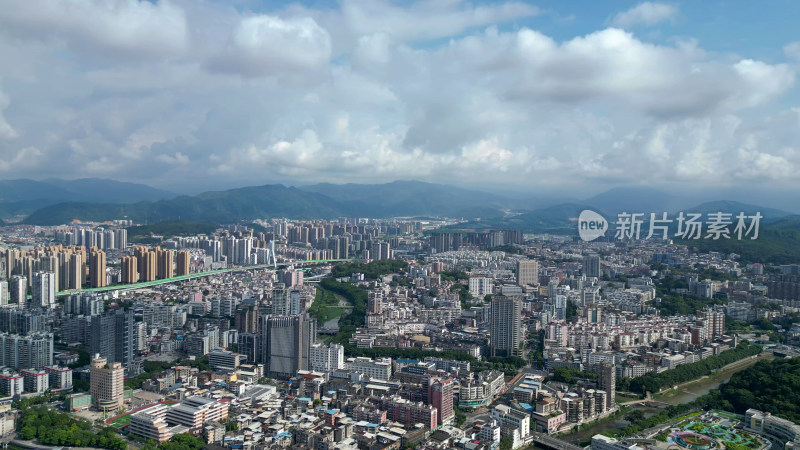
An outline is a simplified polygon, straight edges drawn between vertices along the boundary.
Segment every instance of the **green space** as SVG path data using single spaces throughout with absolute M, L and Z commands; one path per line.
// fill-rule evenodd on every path
M 25 440 L 37 440 L 43 444 L 57 446 L 90 447 L 123 450 L 127 448 L 127 442 L 117 435 L 113 427 L 105 427 L 97 432 L 93 432 L 90 422 L 67 414 L 52 410 L 42 405 L 23 408 L 18 424 L 19 438 Z
M 643 394 L 650 392 L 656 393 L 667 387 L 694 380 L 704 376 L 711 375 L 713 371 L 740 360 L 761 353 L 763 347 L 743 342 L 733 349 L 727 350 L 716 356 L 711 356 L 697 362 L 681 365 L 674 369 L 659 373 L 651 372 L 631 380 L 629 390 Z
M 741 263 L 762 263 L 785 264 L 795 263 L 800 260 L 800 219 L 790 217 L 768 224 L 761 223 L 758 238 L 754 240 L 747 238 L 739 240 L 732 236 L 732 239 L 718 239 L 678 240 L 676 243 L 685 245 L 697 251 L 704 252 L 713 251 L 723 253 L 735 253 L 739 255 Z
M 800 422 L 800 359 L 796 358 L 788 359 L 776 359 L 766 361 L 761 361 L 750 367 L 733 375 L 728 383 L 721 386 L 718 392 L 720 399 L 720 406 L 724 409 L 742 414 L 749 408 L 755 408 L 795 422 Z
M 120 429 L 127 425 L 129 425 L 131 420 L 131 414 L 125 414 L 127 415 L 120 416 L 113 420 L 111 425 L 115 428 Z
M 333 292 L 320 287 L 318 287 L 316 291 L 316 297 L 309 310 L 311 317 L 315 318 L 321 327 L 326 322 L 342 315 L 347 309 L 339 306 L 339 298 Z
M 656 436 L 657 440 L 689 449 L 700 450 L 719 447 L 720 442 L 726 449 L 735 450 L 754 450 L 765 446 L 764 442 L 753 434 L 737 429 L 737 426 L 740 422 L 740 418 L 721 411 L 712 410 L 702 415 L 696 413 L 690 417 L 677 419 L 676 429 L 668 433 L 664 432 Z

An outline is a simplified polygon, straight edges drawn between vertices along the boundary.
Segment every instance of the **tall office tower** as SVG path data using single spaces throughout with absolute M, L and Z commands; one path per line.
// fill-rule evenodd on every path
M 297 315 L 293 316 L 265 316 L 262 326 L 262 359 L 265 363 L 265 371 L 270 377 L 279 378 L 286 378 L 296 375 L 298 370 L 308 370 L 310 346 L 316 341 L 316 321 L 305 315 Z
M 115 248 L 117 249 L 124 250 L 127 246 L 127 230 L 123 228 L 119 229 L 115 229 L 114 234 Z
M 258 333 L 260 330 L 260 324 L 259 309 L 258 305 L 242 305 L 237 310 L 235 316 L 235 328 L 241 333 Z
M 95 403 L 95 407 L 101 411 L 116 411 L 121 409 L 123 405 L 124 381 L 124 370 L 121 364 L 117 362 L 110 362 L 105 358 L 99 355 L 95 355 L 91 360 L 90 373 L 90 393 Z
M 606 406 L 608 409 L 612 408 L 615 404 L 616 380 L 616 369 L 614 365 L 604 361 L 600 365 L 598 369 L 598 387 L 601 389 L 606 391 Z
M 177 252 L 176 265 L 176 276 L 188 275 L 190 272 L 190 262 L 191 258 L 189 250 L 181 250 Z
M 264 362 L 260 359 L 263 357 L 261 335 L 260 333 L 240 333 L 238 336 L 238 353 L 245 355 L 245 358 L 248 363 Z
M 56 288 L 55 275 L 53 272 L 35 272 L 33 279 L 33 285 L 31 303 L 31 307 L 52 308 L 55 306 L 55 286 Z
M 107 285 L 106 262 L 106 254 L 101 250 L 93 248 L 89 255 L 90 265 L 90 285 L 93 287 L 104 287 Z
M 491 356 L 519 356 L 522 330 L 521 316 L 522 310 L 522 303 L 520 297 L 494 296 L 491 303 L 491 319 L 490 323 L 491 341 Z
M 24 336 L 13 334 L 0 333 L 0 366 L 4 366 L 15 369 L 22 369 L 29 368 L 40 369 L 43 367 L 52 365 L 53 359 L 53 335 L 49 333 L 35 333 Z
M 115 308 L 102 315 L 91 316 L 90 345 L 90 353 L 98 354 L 112 362 L 119 362 L 125 367 L 129 367 L 136 357 L 136 329 L 133 310 L 125 310 L 121 308 Z
M 9 297 L 8 282 L 4 280 L 0 282 L 0 306 L 6 306 L 8 305 Z
M 157 259 L 157 279 L 165 279 L 174 277 L 174 256 L 175 252 L 172 250 L 163 250 L 157 247 L 156 251 Z
M 449 422 L 455 417 L 453 401 L 454 393 L 454 381 L 450 379 L 433 378 L 429 380 L 428 395 L 428 404 L 437 408 L 437 424 L 440 425 Z
M 583 257 L 583 274 L 588 277 L 600 277 L 600 257 L 596 255 L 588 255 Z
M 137 257 L 133 256 L 123 256 L 121 262 L 121 266 L 120 279 L 121 283 L 129 284 L 138 282 L 137 261 Z
M 526 259 L 520 259 L 517 263 L 517 285 L 522 286 L 531 286 L 538 285 L 538 263 L 536 260 Z
M 11 277 L 9 281 L 9 304 L 16 303 L 18 308 L 26 308 L 27 298 L 27 291 L 28 287 L 27 278 L 23 276 L 16 275 Z

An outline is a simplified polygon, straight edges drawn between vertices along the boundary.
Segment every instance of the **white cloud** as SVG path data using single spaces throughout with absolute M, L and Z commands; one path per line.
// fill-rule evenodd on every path
M 276 16 L 258 15 L 243 19 L 233 31 L 231 45 L 223 50 L 211 64 L 216 70 L 239 72 L 249 76 L 256 76 L 279 73 L 290 73 L 300 69 L 318 69 L 327 64 L 331 54 L 331 44 L 330 37 L 326 30 L 319 26 L 315 20 L 309 17 L 283 19 Z
M 2 112 L 9 106 L 9 99 L 7 95 L 0 89 L 0 140 L 8 140 L 13 139 L 17 137 L 17 133 L 6 120 Z
M 690 38 L 658 45 L 620 28 L 603 29 L 561 40 L 534 29 L 507 25 L 539 13 L 534 7 L 514 2 L 480 5 L 458 0 L 405 3 L 345 1 L 337 8 L 315 10 L 295 5 L 263 14 L 242 13 L 215 3 L 182 0 L 147 2 L 120 1 L 77 3 L 76 10 L 97 9 L 88 16 L 114 22 L 151 13 L 158 28 L 169 22 L 165 17 L 185 17 L 180 33 L 150 29 L 150 23 L 133 20 L 147 37 L 126 30 L 110 42 L 101 38 L 112 31 L 106 24 L 86 24 L 62 6 L 63 22 L 39 11 L 57 30 L 47 33 L 32 7 L 13 5 L 17 24 L 0 21 L 0 60 L 16 61 L 0 67 L 4 95 L 0 95 L 0 170 L 18 177 L 106 175 L 157 184 L 171 179 L 173 189 L 199 190 L 196 179 L 225 184 L 336 182 L 383 182 L 401 178 L 449 182 L 559 185 L 589 183 L 597 179 L 735 183 L 762 179 L 791 184 L 800 165 L 800 114 L 784 105 L 794 82 L 797 66 L 719 55 Z M 132 63 L 113 58 L 87 60 L 87 48 L 145 56 Z M 149 49 L 155 39 L 179 43 L 166 51 Z
M 0 0 L 0 23 L 35 37 L 48 36 L 60 38 L 94 50 L 101 49 L 130 54 L 160 56 L 180 53 L 188 48 L 188 36 L 186 18 L 183 10 L 167 0 L 160 0 L 156 3 L 140 0 Z
M 674 18 L 678 12 L 678 8 L 671 4 L 655 2 L 643 2 L 632 8 L 616 15 L 610 22 L 613 26 L 624 28 L 629 28 L 642 25 L 651 26 Z
M 796 63 L 800 63 L 800 42 L 793 42 L 784 46 L 783 49 L 784 53 L 788 58 Z

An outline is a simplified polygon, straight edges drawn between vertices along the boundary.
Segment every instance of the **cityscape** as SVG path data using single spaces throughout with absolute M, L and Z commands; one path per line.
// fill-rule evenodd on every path
M 0 0 L 0 127 L 0 447 L 8 449 L 219 450 L 800 450 L 800 86 L 799 3 L 730 1 L 374 0 Z

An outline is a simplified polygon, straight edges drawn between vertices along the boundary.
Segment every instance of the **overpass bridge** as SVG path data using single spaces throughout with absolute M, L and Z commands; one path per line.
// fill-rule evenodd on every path
M 540 446 L 555 450 L 583 450 L 583 448 L 565 441 L 558 439 L 547 434 L 536 432 L 532 432 L 532 442 Z
M 60 296 L 90 292 L 126 291 L 139 289 L 178 282 L 220 274 L 263 269 L 273 269 L 284 268 L 290 266 L 307 265 L 334 262 L 343 262 L 356 261 L 359 259 L 352 258 L 348 259 L 303 260 L 285 262 L 278 264 L 263 264 L 212 270 L 194 273 L 157 280 L 127 284 L 123 284 L 94 288 L 86 288 L 56 292 L 56 296 Z

